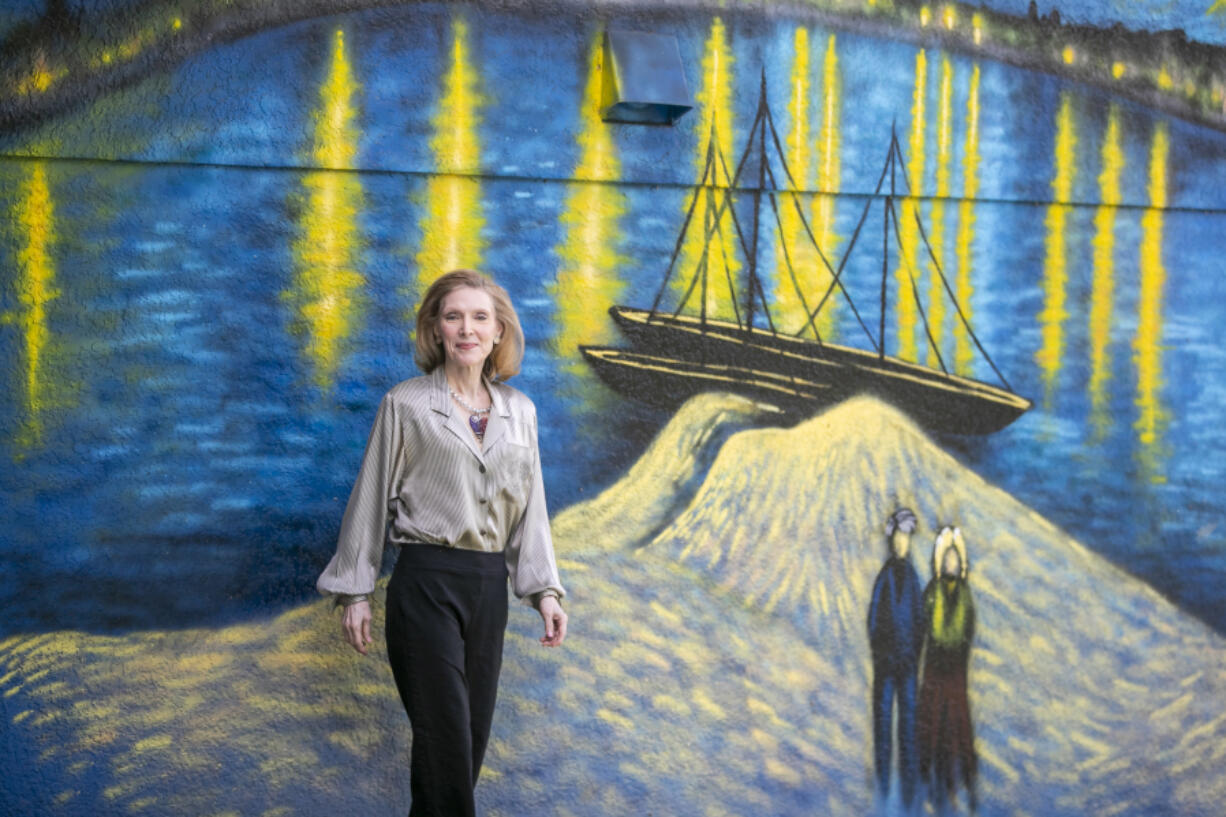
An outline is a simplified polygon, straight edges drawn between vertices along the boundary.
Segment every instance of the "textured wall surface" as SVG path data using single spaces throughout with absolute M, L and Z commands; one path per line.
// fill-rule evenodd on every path
M 562 651 L 540 650 L 532 611 L 513 608 L 495 733 L 477 796 L 484 813 L 738 815 L 899 812 L 899 791 L 874 794 L 868 611 L 872 583 L 886 555 L 883 520 L 902 504 L 921 518 L 911 559 L 926 583 L 936 530 L 957 523 L 967 537 L 978 622 L 968 675 L 982 813 L 1213 815 L 1220 810 L 1226 731 L 1226 546 L 1217 505 L 1226 471 L 1226 289 L 1218 270 L 1226 213 L 1226 34 L 1221 6 L 1086 3 L 1074 8 L 819 2 L 780 5 L 271 2 L 93 2 L 32 3 L 0 12 L 0 600 L 1 811 L 19 814 L 384 814 L 407 810 L 409 731 L 381 647 L 362 660 L 341 643 L 337 612 L 315 594 L 380 396 L 411 375 L 415 303 L 437 273 L 462 265 L 488 271 L 512 293 L 529 339 L 524 371 L 511 382 L 537 402 L 545 477 L 573 631 Z M 690 357 L 682 335 L 640 342 L 608 310 L 659 308 L 806 338 L 901 358 L 906 381 L 981 382 L 1031 401 L 1021 417 L 989 436 L 961 435 L 986 409 L 963 410 L 950 390 L 861 395 L 838 379 L 813 385 L 808 368 L 771 373 L 769 358 Z M 673 34 L 695 107 L 671 127 L 606 124 L 599 117 L 606 27 Z M 580 346 L 631 362 L 599 371 Z

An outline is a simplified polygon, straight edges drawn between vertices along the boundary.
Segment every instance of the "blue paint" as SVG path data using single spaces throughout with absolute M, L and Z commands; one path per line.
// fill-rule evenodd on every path
M 399 173 L 362 173 L 364 316 L 340 351 L 343 362 L 331 389 L 314 385 L 288 302 L 304 175 L 293 170 L 49 163 L 47 169 L 59 239 L 52 249 L 59 297 L 47 304 L 46 374 L 59 390 L 37 446 L 2 440 L 0 546 L 9 564 L 0 591 L 10 610 L 6 631 L 55 626 L 102 628 L 229 621 L 306 598 L 333 540 L 378 398 L 392 383 L 415 374 L 406 318 L 414 306 L 425 177 Z M 1226 537 L 1216 505 L 1226 468 L 1226 363 L 1217 243 L 1226 215 L 1182 209 L 1165 217 L 1162 398 L 1170 412 L 1164 484 L 1146 483 L 1137 475 L 1133 354 L 1141 209 L 1117 213 L 1109 409 L 1114 421 L 1102 442 L 1091 440 L 1086 382 L 1093 209 L 1070 214 L 1065 361 L 1049 411 L 1041 406 L 989 441 L 950 441 L 977 470 L 1223 629 L 1226 613 L 1218 588 L 1226 571 Z M 614 395 L 575 368 L 577 352 L 554 344 L 559 308 L 552 296 L 567 179 L 579 159 L 574 138 L 592 24 L 483 15 L 469 17 L 485 97 L 482 165 L 525 178 L 483 180 L 487 268 L 508 286 L 521 311 L 530 345 L 524 373 L 513 382 L 536 400 L 541 411 L 547 488 L 554 511 L 595 494 L 634 461 L 664 416 Z M 313 110 L 333 29 L 344 27 L 361 91 L 358 160 L 365 169 L 428 168 L 430 117 L 441 74 L 450 9 L 428 6 L 300 23 L 198 55 L 171 74 L 48 127 L 64 153 L 282 166 L 308 162 Z M 977 216 L 974 313 L 981 337 L 1017 390 L 1041 402 L 1043 384 L 1036 366 L 1047 201 L 1060 93 L 1072 97 L 1080 143 L 1075 200 L 1095 201 L 1107 96 L 1079 85 L 993 63 L 982 63 L 981 188 Z M 665 184 L 625 187 L 620 246 L 625 303 L 649 305 L 679 228 L 691 176 L 698 118 L 691 115 L 677 129 L 618 128 L 614 133 L 625 178 Z M 915 48 L 840 33 L 843 189 L 862 192 L 876 182 L 892 118 L 905 130 L 910 110 Z M 1159 121 L 1170 128 L 1170 202 L 1181 207 L 1221 206 L 1226 138 L 1121 102 L 1124 201 L 1144 205 L 1148 144 Z M 792 24 L 729 21 L 736 73 L 737 147 L 743 143 L 764 58 L 777 123 L 785 128 Z M 1 428 L 22 423 L 24 342 L 16 324 L 0 325 Z M 660 29 L 677 33 L 691 88 L 698 88 L 707 20 L 662 19 Z M 15 254 L 22 240 L 11 224 L 0 242 L 0 311 L 18 311 Z M 971 61 L 956 56 L 953 189 L 959 191 L 965 97 Z M 874 305 L 880 261 L 867 254 L 851 261 L 849 283 L 859 305 Z M 0 205 L 12 209 L 26 164 L 0 164 Z M 837 206 L 837 233 L 850 235 L 862 203 L 853 196 Z M 929 52 L 929 112 L 934 117 L 939 52 Z M 56 602 L 34 608 L 11 602 L 29 592 Z

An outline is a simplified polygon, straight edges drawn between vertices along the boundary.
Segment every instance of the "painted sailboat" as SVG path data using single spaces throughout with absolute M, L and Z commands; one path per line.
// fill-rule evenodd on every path
M 939 370 L 887 354 L 885 348 L 890 238 L 899 238 L 898 176 L 909 189 L 901 148 L 894 133 L 875 192 L 868 200 L 836 270 L 823 253 L 801 207 L 767 101 L 764 77 L 758 108 L 745 150 L 731 174 L 711 128 L 704 168 L 660 288 L 650 309 L 616 305 L 609 311 L 631 348 L 580 346 L 583 356 L 603 381 L 621 393 L 655 404 L 673 405 L 701 391 L 724 389 L 777 406 L 788 413 L 806 415 L 857 394 L 870 393 L 904 410 L 926 428 L 942 433 L 985 434 L 1000 430 L 1027 411 L 1032 403 L 1014 392 L 973 331 L 931 247 L 917 209 L 913 212 L 919 236 L 965 331 L 1000 382 L 999 386 L 949 372 L 929 326 L 913 271 L 907 268 L 913 295 Z M 780 244 L 784 262 L 808 320 L 797 334 L 778 330 L 758 270 L 758 247 L 766 205 L 782 236 L 780 209 L 790 202 L 817 257 L 829 273 L 830 283 L 810 310 L 785 242 Z M 878 334 L 874 335 L 844 285 L 843 274 L 875 204 L 882 211 L 882 270 Z M 743 292 L 737 294 L 727 276 L 735 320 L 718 319 L 707 314 L 711 244 L 720 245 L 720 222 L 728 212 L 746 264 Z M 695 226 L 693 217 L 700 195 L 714 201 L 718 168 L 729 182 L 718 190 L 719 204 L 714 219 L 705 219 L 703 250 L 677 306 L 671 312 L 660 307 L 677 267 L 686 233 Z M 816 319 L 837 293 L 843 297 L 867 339 L 868 349 L 833 343 L 821 337 Z M 744 226 L 733 201 L 737 193 L 751 197 L 752 213 Z M 789 187 L 781 192 L 768 153 L 770 144 Z M 751 164 L 757 164 L 757 185 L 747 189 L 743 181 Z M 687 302 L 698 291 L 698 315 L 686 311 Z

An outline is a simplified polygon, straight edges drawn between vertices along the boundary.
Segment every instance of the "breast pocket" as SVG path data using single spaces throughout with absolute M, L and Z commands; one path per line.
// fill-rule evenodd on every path
M 488 458 L 493 460 L 492 464 L 498 477 L 500 490 L 512 503 L 521 508 L 526 504 L 535 472 L 535 454 L 528 431 L 520 423 L 517 428 L 513 426 Z

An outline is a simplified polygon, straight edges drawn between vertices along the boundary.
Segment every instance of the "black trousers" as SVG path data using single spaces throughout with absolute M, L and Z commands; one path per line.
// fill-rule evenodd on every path
M 391 668 L 412 728 L 410 817 L 475 817 L 474 791 L 487 744 L 494 711 L 508 608 L 505 554 L 477 552 L 424 544 L 403 545 L 388 587 L 386 637 Z

